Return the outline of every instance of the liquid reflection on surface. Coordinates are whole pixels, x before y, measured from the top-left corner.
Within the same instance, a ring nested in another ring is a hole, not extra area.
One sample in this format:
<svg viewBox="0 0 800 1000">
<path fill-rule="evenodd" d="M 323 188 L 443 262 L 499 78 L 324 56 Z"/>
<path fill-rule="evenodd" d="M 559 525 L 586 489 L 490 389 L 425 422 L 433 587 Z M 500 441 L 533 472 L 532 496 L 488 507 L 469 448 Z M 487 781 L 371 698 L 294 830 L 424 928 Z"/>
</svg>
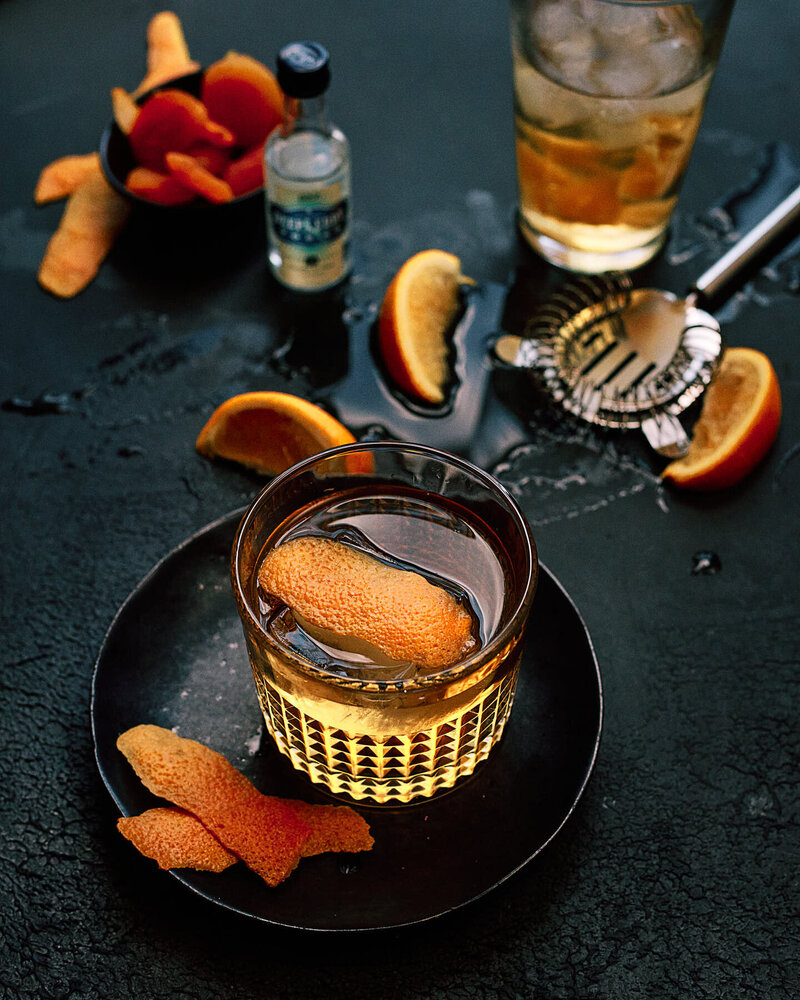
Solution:
<svg viewBox="0 0 800 1000">
<path fill-rule="evenodd" d="M 513 204 L 502 204 L 488 191 L 472 190 L 462 202 L 379 228 L 357 219 L 355 230 L 356 266 L 351 280 L 324 298 L 287 296 L 264 280 L 262 262 L 255 257 L 244 281 L 250 305 L 198 298 L 192 315 L 162 313 L 153 302 L 99 322 L 90 335 L 118 346 L 86 371 L 81 386 L 47 385 L 46 396 L 20 391 L 1 404 L 16 415 L 84 418 L 101 431 L 120 458 L 140 456 L 158 443 L 158 425 L 181 420 L 187 428 L 186 477 L 189 492 L 199 492 L 208 467 L 192 465 L 192 435 L 215 406 L 233 394 L 260 387 L 305 395 L 332 411 L 361 439 L 408 438 L 452 450 L 495 472 L 517 498 L 536 497 L 534 524 L 569 518 L 648 492 L 663 510 L 667 499 L 658 479 L 659 459 L 648 453 L 637 433 L 596 432 L 559 412 L 526 373 L 498 371 L 488 362 L 490 343 L 500 330 L 519 330 L 534 305 L 566 277 L 540 264 L 530 253 L 519 252 L 515 274 L 506 273 L 517 243 Z M 454 378 L 446 405 L 433 411 L 401 397 L 383 376 L 373 342 L 374 327 L 383 293 L 397 268 L 414 252 L 437 246 L 461 257 L 463 272 L 480 280 L 479 290 L 468 297 L 454 333 Z M 726 177 L 745 178 L 697 214 L 678 207 L 667 248 L 659 262 L 635 275 L 638 284 L 667 287 L 682 295 L 691 282 L 800 181 L 800 165 L 794 152 L 780 142 L 762 148 L 742 136 L 709 132 L 698 137 L 698 155 L 727 158 Z M 723 305 L 717 314 L 724 328 L 749 306 L 779 317 L 800 291 L 800 239 L 794 239 Z M 0 259 L 26 260 L 15 252 L 27 236 L 7 218 L 0 220 Z M 65 468 L 95 463 L 104 446 L 98 444 L 92 452 L 66 449 L 60 459 Z M 778 466 L 776 488 L 784 489 L 795 476 L 797 450 L 790 447 Z M 121 450 L 106 434 L 122 429 L 128 437 Z M 107 268 L 106 279 L 112 286 L 120 280 Z"/>
<path fill-rule="evenodd" d="M 664 491 L 659 477 L 623 454 L 611 444 L 603 444 L 589 431 L 579 431 L 569 436 L 542 429 L 533 432 L 533 440 L 516 448 L 493 468 L 492 472 L 517 500 L 523 505 L 530 523 L 535 527 L 588 514 L 646 491 L 652 491 L 654 502 L 664 511 L 668 510 Z"/>
<path fill-rule="evenodd" d="M 579 516 L 649 490 L 659 508 L 668 510 L 667 497 L 658 475 L 661 462 L 640 447 L 639 434 L 606 433 L 582 426 L 553 407 L 539 385 L 524 373 L 490 371 L 487 348 L 499 331 L 520 327 L 537 303 L 549 294 L 563 276 L 523 260 L 515 274 L 501 283 L 483 282 L 483 295 L 469 298 L 453 337 L 454 377 L 446 405 L 435 411 L 413 403 L 391 388 L 372 343 L 381 297 L 396 268 L 415 251 L 433 245 L 459 254 L 465 274 L 490 272 L 511 252 L 510 212 L 486 192 L 474 191 L 464 205 L 377 230 L 362 223 L 358 235 L 362 263 L 343 296 L 342 322 L 348 365 L 343 377 L 330 377 L 320 396 L 360 438 L 374 439 L 382 437 L 411 438 L 453 450 L 490 469 L 525 506 L 535 525 Z M 683 293 L 692 280 L 771 209 L 800 179 L 800 166 L 789 148 L 779 143 L 759 150 L 740 137 L 710 135 L 703 141 L 710 147 L 721 145 L 748 165 L 750 177 L 698 216 L 678 212 L 661 268 L 667 267 L 676 292 Z M 796 292 L 800 286 L 800 238 L 785 247 L 717 311 L 721 322 L 732 321 L 748 302 L 766 308 Z M 296 354 L 307 360 L 314 353 L 295 344 Z M 699 404 L 687 416 L 688 427 L 699 412 Z M 291 352 L 280 355 L 283 366 Z M 640 284 L 652 283 L 642 274 Z"/>
</svg>

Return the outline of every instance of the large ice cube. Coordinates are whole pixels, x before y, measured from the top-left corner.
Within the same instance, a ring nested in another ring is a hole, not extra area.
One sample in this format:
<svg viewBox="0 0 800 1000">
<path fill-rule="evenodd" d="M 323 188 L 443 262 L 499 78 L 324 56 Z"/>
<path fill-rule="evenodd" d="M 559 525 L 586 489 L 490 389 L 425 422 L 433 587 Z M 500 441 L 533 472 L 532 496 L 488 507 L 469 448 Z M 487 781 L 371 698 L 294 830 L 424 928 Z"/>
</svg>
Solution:
<svg viewBox="0 0 800 1000">
<path fill-rule="evenodd" d="M 628 52 L 623 54 L 614 52 L 602 58 L 596 59 L 587 71 L 582 89 L 597 95 L 607 95 L 619 98 L 633 98 L 650 96 L 659 92 L 660 86 L 657 69 L 649 62 L 631 58 Z"/>
<path fill-rule="evenodd" d="M 673 35 L 653 43 L 649 46 L 648 53 L 653 69 L 657 76 L 660 93 L 672 92 L 681 88 L 699 77 L 702 71 L 702 56 L 697 37 L 688 33 Z"/>
<path fill-rule="evenodd" d="M 652 4 L 622 4 L 607 0 L 543 0 L 531 13 L 527 35 L 517 27 L 517 36 L 524 39 L 523 48 L 532 64 L 539 66 L 549 77 L 577 90 L 600 96 L 628 98 L 649 97 L 677 90 L 702 73 L 702 28 L 690 3 L 659 6 Z"/>
<path fill-rule="evenodd" d="M 591 25 L 585 22 L 583 17 L 582 0 L 546 0 L 535 8 L 530 19 L 531 40 L 540 50 L 554 47 L 572 39 L 578 41 L 584 38 L 591 41 Z"/>
<path fill-rule="evenodd" d="M 582 80 L 596 56 L 594 33 L 590 24 L 585 23 L 582 14 L 582 0 L 547 0 L 535 8 L 532 14 L 528 32 L 524 36 L 526 41 L 525 52 L 529 62 L 540 67 L 551 78 L 564 82 Z"/>
</svg>

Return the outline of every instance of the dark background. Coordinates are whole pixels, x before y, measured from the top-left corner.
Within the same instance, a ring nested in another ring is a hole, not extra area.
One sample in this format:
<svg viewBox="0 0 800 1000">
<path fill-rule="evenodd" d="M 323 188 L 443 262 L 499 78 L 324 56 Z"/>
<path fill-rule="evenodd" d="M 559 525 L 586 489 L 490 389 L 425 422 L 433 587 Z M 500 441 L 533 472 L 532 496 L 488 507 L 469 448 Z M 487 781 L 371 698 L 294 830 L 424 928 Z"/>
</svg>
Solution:
<svg viewBox="0 0 800 1000">
<path fill-rule="evenodd" d="M 656 478 L 660 465 L 635 436 L 609 438 L 554 420 L 536 399 L 525 416 L 528 444 L 494 469 L 523 503 L 544 560 L 571 594 L 590 629 L 603 676 L 606 704 L 603 744 L 593 779 L 572 821 L 544 853 L 490 896 L 438 922 L 374 935 L 302 935 L 243 920 L 213 907 L 138 856 L 114 829 L 117 812 L 94 765 L 89 707 L 93 661 L 117 608 L 151 566 L 188 535 L 255 495 L 258 477 L 196 456 L 193 441 L 214 406 L 235 392 L 281 387 L 325 401 L 327 377 L 290 350 L 314 329 L 321 355 L 336 355 L 336 312 L 298 318 L 266 276 L 261 224 L 187 243 L 174 235 L 127 231 L 92 285 L 72 301 L 59 302 L 38 288 L 35 271 L 63 208 L 32 205 L 38 170 L 57 156 L 96 149 L 114 84 L 134 88 L 144 74 L 145 29 L 158 4 L 4 0 L 0 5 L 0 196 L 2 607 L 0 842 L 0 994 L 15 998 L 242 997 L 520 998 L 791 997 L 797 994 L 797 630 L 798 350 L 800 255 L 793 245 L 720 310 L 728 343 L 757 347 L 769 354 L 781 380 L 785 413 L 777 444 L 764 464 L 738 488 L 701 498 L 665 490 Z M 369 313 L 402 260 L 429 245 L 453 251 L 478 281 L 554 281 L 517 243 L 507 10 L 504 2 L 191 2 L 175 3 L 193 56 L 205 64 L 234 48 L 272 63 L 279 44 L 308 35 L 329 45 L 333 60 L 331 115 L 352 140 L 356 266 L 344 307 Z M 728 234 L 799 180 L 800 17 L 781 0 L 739 0 L 666 251 L 638 279 L 680 291 L 727 246 Z M 722 568 L 714 574 L 693 573 L 697 552 L 715 553 Z"/>
</svg>

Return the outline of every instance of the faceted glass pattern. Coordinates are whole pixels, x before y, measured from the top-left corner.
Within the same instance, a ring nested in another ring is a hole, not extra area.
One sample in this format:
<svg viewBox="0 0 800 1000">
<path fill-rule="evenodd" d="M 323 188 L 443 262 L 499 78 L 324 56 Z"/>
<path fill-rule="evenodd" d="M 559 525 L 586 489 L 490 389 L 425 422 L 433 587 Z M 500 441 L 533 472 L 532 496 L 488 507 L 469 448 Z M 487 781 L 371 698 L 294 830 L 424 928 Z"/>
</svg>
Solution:
<svg viewBox="0 0 800 1000">
<path fill-rule="evenodd" d="M 304 713 L 261 674 L 256 674 L 256 689 L 267 726 L 278 747 L 291 761 L 295 768 L 307 774 L 313 782 L 325 784 L 331 791 L 358 799 L 367 798 L 380 803 L 404 803 L 418 797 L 427 797 L 452 786 L 459 778 L 471 774 L 500 738 L 512 706 L 518 671 L 518 665 L 484 690 L 467 709 L 449 717 L 428 729 L 411 734 L 380 736 L 348 733 L 328 726 Z"/>
</svg>

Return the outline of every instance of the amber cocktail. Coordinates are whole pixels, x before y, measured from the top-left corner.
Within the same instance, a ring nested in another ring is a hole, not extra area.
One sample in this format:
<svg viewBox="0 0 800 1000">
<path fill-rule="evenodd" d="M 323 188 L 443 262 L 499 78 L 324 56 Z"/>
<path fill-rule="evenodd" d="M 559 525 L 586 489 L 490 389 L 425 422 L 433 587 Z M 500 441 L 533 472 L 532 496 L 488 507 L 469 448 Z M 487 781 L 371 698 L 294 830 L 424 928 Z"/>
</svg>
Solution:
<svg viewBox="0 0 800 1000">
<path fill-rule="evenodd" d="M 295 767 L 332 792 L 379 803 L 403 803 L 448 789 L 485 759 L 500 738 L 511 710 L 518 673 L 522 638 L 536 586 L 538 566 L 532 533 L 516 503 L 491 476 L 459 458 L 420 445 L 385 443 L 339 447 L 302 462 L 274 480 L 256 498 L 239 527 L 232 557 L 232 581 L 267 730 Z"/>
</svg>

